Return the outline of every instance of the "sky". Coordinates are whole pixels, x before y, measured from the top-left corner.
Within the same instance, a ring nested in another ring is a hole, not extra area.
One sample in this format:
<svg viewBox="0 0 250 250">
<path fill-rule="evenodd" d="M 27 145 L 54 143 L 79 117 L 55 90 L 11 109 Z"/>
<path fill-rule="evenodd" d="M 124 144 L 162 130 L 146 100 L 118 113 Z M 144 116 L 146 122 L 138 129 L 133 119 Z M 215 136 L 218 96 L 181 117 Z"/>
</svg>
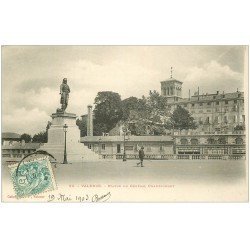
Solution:
<svg viewBox="0 0 250 250">
<path fill-rule="evenodd" d="M 51 120 L 50 115 L 60 107 L 60 101 L 59 88 L 63 78 L 67 78 L 71 90 L 67 112 L 74 113 L 79 117 L 87 112 L 87 105 L 94 104 L 94 99 L 99 91 L 113 91 L 119 93 L 122 99 L 132 96 L 139 97 L 143 95 L 147 96 L 150 90 L 156 90 L 160 92 L 160 82 L 170 77 L 170 68 L 173 67 L 173 78 L 183 81 L 182 92 L 183 97 L 188 97 L 189 88 L 192 96 L 199 86 L 201 93 L 213 93 L 217 91 L 233 92 L 237 90 L 244 91 L 244 73 L 246 69 L 244 62 L 247 48 L 243 46 L 2 46 L 2 132 L 28 133 L 32 135 L 46 129 L 47 122 Z"/>
</svg>

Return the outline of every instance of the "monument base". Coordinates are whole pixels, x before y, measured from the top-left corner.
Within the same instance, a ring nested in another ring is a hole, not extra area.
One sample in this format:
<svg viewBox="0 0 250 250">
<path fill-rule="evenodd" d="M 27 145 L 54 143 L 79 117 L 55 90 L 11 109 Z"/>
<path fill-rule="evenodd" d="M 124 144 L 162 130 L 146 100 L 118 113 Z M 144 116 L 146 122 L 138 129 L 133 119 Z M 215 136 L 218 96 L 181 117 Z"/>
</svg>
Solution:
<svg viewBox="0 0 250 250">
<path fill-rule="evenodd" d="M 96 154 L 81 143 L 80 142 L 80 131 L 76 123 L 76 115 L 72 113 L 58 112 L 51 115 L 52 119 L 52 123 L 48 131 L 48 143 L 45 143 L 40 149 L 46 151 L 54 156 L 57 160 L 57 162 L 62 163 L 64 156 L 65 134 L 63 127 L 65 124 L 68 126 L 66 136 L 66 146 L 67 158 L 68 162 L 94 161 L 99 160 L 99 155 Z"/>
</svg>

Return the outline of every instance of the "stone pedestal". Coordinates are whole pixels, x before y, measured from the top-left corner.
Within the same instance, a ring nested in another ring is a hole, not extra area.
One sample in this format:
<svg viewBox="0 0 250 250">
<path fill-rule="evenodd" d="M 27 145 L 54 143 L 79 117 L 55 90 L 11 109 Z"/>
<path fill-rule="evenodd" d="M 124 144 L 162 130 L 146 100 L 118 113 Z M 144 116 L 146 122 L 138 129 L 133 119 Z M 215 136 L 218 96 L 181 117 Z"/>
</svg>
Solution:
<svg viewBox="0 0 250 250">
<path fill-rule="evenodd" d="M 48 131 L 48 144 L 53 144 L 64 145 L 64 134 L 63 127 L 66 123 L 68 127 L 67 132 L 67 146 L 73 143 L 79 143 L 80 137 L 80 131 L 76 124 L 76 115 L 72 113 L 54 113 L 51 115 L 52 119 L 52 123 L 50 128 Z"/>
<path fill-rule="evenodd" d="M 98 160 L 99 156 L 85 146 L 80 142 L 80 131 L 76 123 L 76 115 L 72 113 L 59 112 L 51 114 L 52 122 L 51 126 L 48 131 L 48 143 L 46 143 L 39 149 L 44 150 L 50 153 L 56 158 L 58 162 L 63 163 L 64 152 L 65 134 L 62 127 L 66 124 L 68 125 L 66 136 L 67 141 L 66 145 L 67 151 L 67 156 L 68 162 L 76 162 Z"/>
</svg>

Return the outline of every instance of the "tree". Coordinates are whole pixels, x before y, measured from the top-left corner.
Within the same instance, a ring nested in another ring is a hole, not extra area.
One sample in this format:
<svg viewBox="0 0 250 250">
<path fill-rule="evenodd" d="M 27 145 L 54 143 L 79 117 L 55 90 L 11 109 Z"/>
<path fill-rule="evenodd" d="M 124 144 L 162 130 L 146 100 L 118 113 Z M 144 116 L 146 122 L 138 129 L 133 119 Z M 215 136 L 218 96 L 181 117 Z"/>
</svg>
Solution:
<svg viewBox="0 0 250 250">
<path fill-rule="evenodd" d="M 122 110 L 122 120 L 125 121 L 129 119 L 130 113 L 131 111 L 138 110 L 140 103 L 139 99 L 135 97 L 130 97 L 128 98 L 127 98 L 123 100 L 122 100 L 121 104 Z"/>
<path fill-rule="evenodd" d="M 50 127 L 52 124 L 49 120 L 47 123 L 46 130 L 46 132 L 47 134 Z"/>
<path fill-rule="evenodd" d="M 108 124 L 100 123 L 95 123 L 94 121 L 93 134 L 94 136 L 98 136 L 103 134 L 101 133 L 107 133 L 112 129 L 106 125 Z"/>
<path fill-rule="evenodd" d="M 102 132 L 108 132 L 114 127 L 115 127 L 116 123 L 121 120 L 122 116 L 122 109 L 121 98 L 119 94 L 111 91 L 105 91 L 101 92 L 98 92 L 98 93 L 95 99 L 95 107 L 94 112 L 95 116 L 94 127 L 94 133 L 97 135 L 101 135 Z"/>
<path fill-rule="evenodd" d="M 77 119 L 76 122 L 76 124 L 80 130 L 80 131 L 81 136 L 86 136 L 87 134 L 87 120 L 85 119 L 86 120 L 82 119 L 83 120 Z"/>
<path fill-rule="evenodd" d="M 167 102 L 165 97 L 161 96 L 156 90 L 150 92 L 148 97 L 142 96 L 142 98 L 130 97 L 121 101 L 120 94 L 109 91 L 101 92 L 100 91 L 95 99 L 95 107 L 94 112 L 95 116 L 94 125 L 94 135 L 100 135 L 104 132 L 106 133 L 116 126 L 116 124 L 120 121 L 128 124 L 129 129 L 133 135 L 161 135 L 166 134 L 166 129 L 179 129 L 180 131 L 183 129 L 195 129 L 197 126 L 188 111 L 178 106 L 176 111 L 172 114 L 168 108 Z"/>
<path fill-rule="evenodd" d="M 166 112 L 167 105 L 166 98 L 160 95 L 158 92 L 154 90 L 155 91 L 150 91 L 149 96 L 147 99 L 147 105 L 151 112 L 154 111 L 162 115 Z"/>
<path fill-rule="evenodd" d="M 45 131 L 41 131 L 43 132 L 40 132 L 36 134 L 33 136 L 33 140 L 32 140 L 33 142 L 42 143 L 46 143 L 47 141 L 47 132 Z"/>
<path fill-rule="evenodd" d="M 186 129 L 195 129 L 197 128 L 197 124 L 194 121 L 194 119 L 189 112 L 185 109 L 178 105 L 171 116 L 170 115 L 169 123 L 173 129 L 177 129 L 180 131 Z"/>
<path fill-rule="evenodd" d="M 24 140 L 26 144 L 27 143 L 30 142 L 32 138 L 31 135 L 25 133 L 23 134 L 22 134 L 20 138 L 22 139 L 20 140 Z"/>
<path fill-rule="evenodd" d="M 169 115 L 167 108 L 167 103 L 165 97 L 163 97 L 156 91 L 150 91 L 149 95 L 146 99 L 143 95 L 142 99 L 138 99 L 137 104 L 134 110 L 130 110 L 130 114 L 128 119 L 130 120 L 131 133 L 137 135 L 148 135 L 146 134 L 155 135 L 161 135 L 166 133 L 164 126 L 165 120 L 165 116 Z"/>
</svg>

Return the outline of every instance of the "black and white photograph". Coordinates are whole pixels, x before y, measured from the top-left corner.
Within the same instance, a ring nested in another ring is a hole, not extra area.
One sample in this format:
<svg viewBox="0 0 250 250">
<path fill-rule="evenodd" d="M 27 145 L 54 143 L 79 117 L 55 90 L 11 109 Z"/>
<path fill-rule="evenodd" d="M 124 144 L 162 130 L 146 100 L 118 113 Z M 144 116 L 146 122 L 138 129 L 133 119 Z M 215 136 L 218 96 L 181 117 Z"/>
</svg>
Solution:
<svg viewBox="0 0 250 250">
<path fill-rule="evenodd" d="M 250 215 L 249 194 L 249 32 L 250 17 L 248 1 L 150 0 L 143 1 L 85 0 L 62 1 L 2 0 L 0 4 L 0 26 L 1 122 L 0 195 L 0 249 L 18 249 L 35 250 L 53 249 L 163 250 L 249 250 Z"/>
<path fill-rule="evenodd" d="M 7 46 L 2 46 L 2 201 L 7 202 L 248 202 L 247 134 L 248 108 L 247 104 L 248 54 L 248 46 L 197 46 L 28 46 Z"/>
</svg>

